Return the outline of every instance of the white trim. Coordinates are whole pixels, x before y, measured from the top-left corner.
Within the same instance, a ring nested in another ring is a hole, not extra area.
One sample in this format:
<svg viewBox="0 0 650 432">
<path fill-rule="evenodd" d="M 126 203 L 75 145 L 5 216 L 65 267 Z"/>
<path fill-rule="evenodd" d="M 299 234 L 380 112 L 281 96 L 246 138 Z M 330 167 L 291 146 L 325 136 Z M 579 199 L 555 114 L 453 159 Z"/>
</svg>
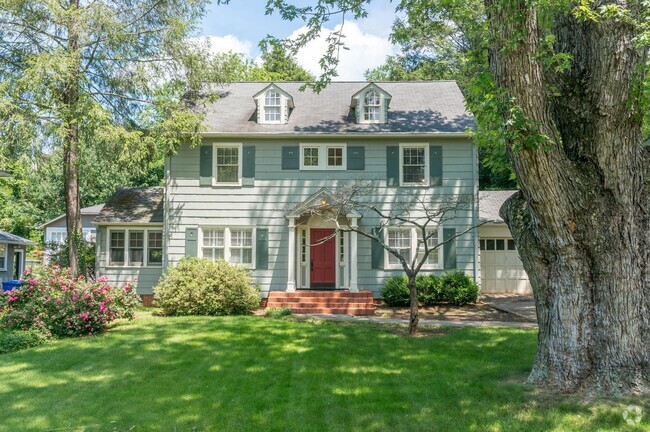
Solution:
<svg viewBox="0 0 650 432">
<path fill-rule="evenodd" d="M 399 143 L 399 183 L 400 187 L 418 187 L 429 186 L 430 178 L 429 174 L 430 172 L 430 168 L 429 143 Z M 406 182 L 403 181 L 404 152 L 407 147 L 408 149 L 415 148 L 423 148 L 424 150 L 425 165 L 424 166 L 424 181 L 420 183 Z"/>
<path fill-rule="evenodd" d="M 347 170 L 347 143 L 300 143 L 300 170 L 309 171 L 343 171 Z M 314 148 L 318 149 L 318 166 L 304 166 L 304 148 Z M 336 165 L 330 166 L 328 163 L 328 150 L 331 148 L 342 148 L 342 165 L 337 167 Z"/>
<path fill-rule="evenodd" d="M 383 234 L 385 244 L 388 245 L 388 239 L 389 231 L 397 230 L 402 231 L 410 231 L 410 248 L 411 260 L 419 250 L 418 245 L 418 237 L 419 229 L 413 227 L 393 226 L 385 229 Z M 438 259 L 438 264 L 428 264 L 426 263 L 420 268 L 424 270 L 430 270 L 443 269 L 444 262 L 443 251 L 443 247 L 437 247 Z M 402 270 L 402 264 L 390 264 L 390 258 L 391 254 L 384 248 L 384 270 Z M 438 244 L 443 243 L 443 232 L 442 225 L 437 225 L 428 229 L 429 232 L 438 230 Z"/>
<path fill-rule="evenodd" d="M 0 243 L 0 247 L 4 246 L 4 267 L 0 267 L 0 271 L 4 271 L 3 272 L 7 271 L 8 252 L 9 246 L 8 248 L 9 244 L 7 243 Z"/>
<path fill-rule="evenodd" d="M 106 259 L 105 268 L 110 269 L 118 268 L 121 269 L 135 269 L 150 268 L 152 269 L 163 268 L 163 263 L 157 264 L 150 264 L 148 255 L 149 245 L 149 231 L 158 231 L 162 232 L 162 237 L 163 245 L 162 249 L 163 253 L 163 260 L 164 262 L 165 239 L 164 230 L 160 227 L 136 227 L 131 226 L 127 227 L 116 227 L 108 228 L 105 242 L 106 246 Z M 130 235 L 130 231 L 144 231 L 143 248 L 143 265 L 128 265 L 130 259 L 129 255 L 130 249 L 129 243 Z M 122 231 L 124 232 L 124 264 L 115 264 L 111 263 L 111 232 Z"/>
<path fill-rule="evenodd" d="M 295 231 L 296 233 L 295 218 L 290 216 L 288 226 L 289 233 L 288 242 L 288 255 L 287 292 L 295 292 L 296 288 L 296 273 L 295 269 L 297 259 L 295 251 L 296 247 Z"/>
<path fill-rule="evenodd" d="M 350 241 L 349 243 L 350 269 L 349 284 L 349 288 L 351 292 L 358 292 L 358 245 L 357 241 L 358 235 L 356 231 L 351 231 L 349 234 Z M 354 229 L 358 228 L 357 221 L 357 217 L 351 218 L 351 223 L 350 227 Z"/>
<path fill-rule="evenodd" d="M 54 233 L 64 234 L 64 237 L 67 237 L 67 228 L 61 227 L 49 227 L 45 229 L 45 242 L 47 243 L 56 242 L 57 244 L 61 244 L 65 243 L 65 239 L 61 242 L 53 240 L 52 237 Z M 96 236 L 97 229 L 94 227 L 85 227 L 81 229 L 85 242 L 90 242 L 90 235 L 94 232 Z"/>
<path fill-rule="evenodd" d="M 379 139 L 402 138 L 429 139 L 433 137 L 438 138 L 471 138 L 472 134 L 465 132 L 441 132 L 433 131 L 424 133 L 418 132 L 383 132 L 378 136 L 377 131 L 359 132 L 308 132 L 266 131 L 257 133 L 243 132 L 233 132 L 208 131 L 199 133 L 202 137 L 209 138 L 242 139 L 271 137 L 275 139 L 303 137 L 318 137 L 319 139 L 348 137 L 362 138 L 369 138 L 375 140 Z"/>
<path fill-rule="evenodd" d="M 218 143 L 213 143 L 213 148 L 212 167 L 213 171 L 212 182 L 212 186 L 217 187 L 224 187 L 233 186 L 237 187 L 242 185 L 243 154 L 243 143 L 224 143 L 220 142 Z M 238 182 L 218 182 L 217 175 L 218 171 L 217 166 L 217 148 L 238 148 Z"/>
<path fill-rule="evenodd" d="M 251 263 L 232 263 L 254 270 L 256 267 L 256 227 L 241 225 L 202 225 L 198 227 L 198 236 L 197 243 L 198 247 L 197 256 L 203 258 L 203 251 L 204 247 L 203 242 L 203 234 L 204 230 L 224 230 L 224 260 L 231 263 L 231 250 L 233 247 L 231 244 L 231 230 L 245 230 L 251 232 Z M 241 248 L 235 247 L 236 250 Z"/>
</svg>

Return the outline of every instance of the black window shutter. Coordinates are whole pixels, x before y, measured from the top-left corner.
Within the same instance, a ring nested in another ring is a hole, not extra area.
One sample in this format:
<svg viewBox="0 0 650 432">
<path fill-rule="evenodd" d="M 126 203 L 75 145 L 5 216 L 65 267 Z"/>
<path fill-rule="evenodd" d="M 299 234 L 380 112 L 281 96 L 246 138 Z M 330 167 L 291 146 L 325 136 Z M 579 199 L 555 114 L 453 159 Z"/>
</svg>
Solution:
<svg viewBox="0 0 650 432">
<path fill-rule="evenodd" d="M 386 149 L 386 165 L 387 187 L 399 187 L 399 146 L 388 146 Z"/>
<path fill-rule="evenodd" d="M 371 242 L 371 265 L 372 269 L 384 269 L 384 249 L 374 238 Z M 372 234 L 380 237 L 382 235 L 382 231 L 378 228 L 373 228 L 371 232 Z"/>
<path fill-rule="evenodd" d="M 256 233 L 256 269 L 268 269 L 268 250 L 269 242 L 268 238 L 269 234 L 269 230 L 266 228 L 257 228 Z"/>
<path fill-rule="evenodd" d="M 243 163 L 242 168 L 242 184 L 250 186 L 254 185 L 255 171 L 255 146 L 243 146 L 242 150 L 243 154 L 242 163 Z"/>
<path fill-rule="evenodd" d="M 456 234 L 455 228 L 443 228 L 443 241 L 448 243 L 444 243 L 443 248 L 444 269 L 457 269 L 456 248 L 456 238 L 450 241 L 448 240 L 453 238 Z"/>
<path fill-rule="evenodd" d="M 298 170 L 300 166 L 299 157 L 300 150 L 299 146 L 282 146 L 282 170 Z"/>
<path fill-rule="evenodd" d="M 185 255 L 188 257 L 196 257 L 198 253 L 198 245 L 197 241 L 198 233 L 198 228 L 186 228 L 185 235 Z"/>
<path fill-rule="evenodd" d="M 347 146 L 347 170 L 365 170 L 365 146 Z"/>
<path fill-rule="evenodd" d="M 437 146 L 431 145 L 429 154 L 430 158 L 430 186 L 442 186 L 443 164 L 443 151 L 442 146 Z"/>
<path fill-rule="evenodd" d="M 200 186 L 208 186 L 212 184 L 213 146 L 211 145 L 202 145 L 200 148 Z"/>
</svg>

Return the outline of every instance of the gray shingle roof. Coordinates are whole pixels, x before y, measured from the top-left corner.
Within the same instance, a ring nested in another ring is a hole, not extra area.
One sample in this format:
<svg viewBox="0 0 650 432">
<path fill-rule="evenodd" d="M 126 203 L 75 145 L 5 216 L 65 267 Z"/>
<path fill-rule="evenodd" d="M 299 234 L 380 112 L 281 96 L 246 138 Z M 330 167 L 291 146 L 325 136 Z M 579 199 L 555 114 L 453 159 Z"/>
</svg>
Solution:
<svg viewBox="0 0 650 432">
<path fill-rule="evenodd" d="M 500 217 L 499 212 L 500 208 L 507 199 L 518 191 L 516 190 L 507 190 L 503 191 L 479 191 L 479 218 L 480 222 L 504 223 L 504 220 Z"/>
<path fill-rule="evenodd" d="M 87 216 L 98 215 L 101 211 L 105 204 L 104 203 L 96 205 L 82 208 L 80 210 L 82 216 Z M 39 229 L 42 229 L 51 224 L 61 219 L 66 217 L 66 214 L 62 214 L 36 227 Z"/>
<path fill-rule="evenodd" d="M 319 95 L 308 89 L 302 92 L 298 89 L 305 83 L 295 82 L 283 82 L 275 84 L 293 97 L 295 107 L 291 112 L 287 124 L 257 124 L 256 119 L 256 105 L 252 97 L 270 83 L 260 82 L 239 82 L 216 88 L 221 98 L 205 107 L 207 133 L 230 134 L 322 133 L 448 133 L 463 133 L 473 126 L 473 116 L 466 111 L 462 94 L 455 81 L 416 81 L 412 82 L 376 82 L 378 86 L 392 95 L 388 113 L 388 124 L 357 124 L 350 107 L 352 96 L 370 83 L 366 82 L 331 82 Z"/>
<path fill-rule="evenodd" d="M 31 245 L 36 244 L 29 240 L 9 233 L 4 231 L 0 231 L 0 243 L 16 244 L 21 245 Z"/>
<path fill-rule="evenodd" d="M 131 187 L 117 190 L 106 203 L 99 214 L 93 222 L 97 224 L 102 224 L 123 223 L 130 224 L 163 223 L 163 209 L 164 187 Z"/>
</svg>

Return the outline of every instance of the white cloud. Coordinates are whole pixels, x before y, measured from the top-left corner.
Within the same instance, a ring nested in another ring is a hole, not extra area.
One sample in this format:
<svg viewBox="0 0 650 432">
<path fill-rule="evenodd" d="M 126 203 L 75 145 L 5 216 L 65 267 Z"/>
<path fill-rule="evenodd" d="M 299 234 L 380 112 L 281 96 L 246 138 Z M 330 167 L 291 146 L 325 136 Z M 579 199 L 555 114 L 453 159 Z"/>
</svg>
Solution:
<svg viewBox="0 0 650 432">
<path fill-rule="evenodd" d="M 210 50 L 213 54 L 220 53 L 224 53 L 230 51 L 237 53 L 241 53 L 250 58 L 252 55 L 253 44 L 249 41 L 240 39 L 236 36 L 232 34 L 222 36 L 204 36 L 192 39 L 194 42 L 204 44 L 208 44 Z"/>
<path fill-rule="evenodd" d="M 364 32 L 356 22 L 347 22 L 343 28 L 344 40 L 347 50 L 340 50 L 337 80 L 364 80 L 363 73 L 368 69 L 374 68 L 384 63 L 387 56 L 398 52 L 398 48 L 392 45 L 384 35 L 384 37 Z M 318 75 L 322 72 L 318 63 L 326 49 L 326 37 L 333 30 L 324 28 L 319 37 L 308 44 L 298 52 L 297 61 L 312 74 Z M 301 27 L 292 33 L 288 38 L 294 38 L 305 31 L 306 27 Z M 335 30 L 339 29 L 340 25 L 336 25 Z"/>
</svg>

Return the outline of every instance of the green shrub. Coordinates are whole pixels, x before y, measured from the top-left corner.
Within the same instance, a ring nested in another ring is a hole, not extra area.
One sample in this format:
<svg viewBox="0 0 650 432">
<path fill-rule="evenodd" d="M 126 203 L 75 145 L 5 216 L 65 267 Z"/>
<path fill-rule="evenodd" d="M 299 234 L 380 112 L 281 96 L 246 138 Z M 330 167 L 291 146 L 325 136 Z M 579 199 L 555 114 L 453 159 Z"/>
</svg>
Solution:
<svg viewBox="0 0 650 432">
<path fill-rule="evenodd" d="M 267 308 L 265 312 L 265 316 L 272 318 L 281 318 L 283 317 L 292 315 L 292 310 L 286 307 L 270 307 L 272 308 Z"/>
<path fill-rule="evenodd" d="M 207 259 L 195 258 L 182 258 L 175 268 L 170 269 L 154 289 L 154 303 L 161 308 L 165 314 L 174 316 L 195 315 L 224 315 L 249 314 L 260 305 L 259 288 L 254 285 L 249 270 L 242 266 L 234 265 L 222 260 L 212 261 Z"/>
<path fill-rule="evenodd" d="M 388 306 L 395 307 L 410 306 L 410 301 L 408 285 L 408 280 L 406 276 L 393 276 L 388 279 L 381 290 L 381 294 L 385 303 Z"/>
<path fill-rule="evenodd" d="M 2 329 L 0 332 L 0 354 L 4 354 L 41 345 L 47 341 L 47 337 L 41 332 L 34 330 L 16 330 Z"/>
<path fill-rule="evenodd" d="M 479 287 L 468 275 L 461 271 L 455 271 L 444 274 L 441 278 L 442 288 L 442 297 L 441 301 L 445 301 L 452 305 L 461 306 L 471 302 L 476 302 L 478 299 Z"/>
<path fill-rule="evenodd" d="M 425 306 L 429 306 L 437 304 L 443 301 L 443 288 L 441 278 L 432 274 L 428 275 L 418 275 L 416 279 L 416 283 L 418 294 L 418 300 Z"/>
</svg>

